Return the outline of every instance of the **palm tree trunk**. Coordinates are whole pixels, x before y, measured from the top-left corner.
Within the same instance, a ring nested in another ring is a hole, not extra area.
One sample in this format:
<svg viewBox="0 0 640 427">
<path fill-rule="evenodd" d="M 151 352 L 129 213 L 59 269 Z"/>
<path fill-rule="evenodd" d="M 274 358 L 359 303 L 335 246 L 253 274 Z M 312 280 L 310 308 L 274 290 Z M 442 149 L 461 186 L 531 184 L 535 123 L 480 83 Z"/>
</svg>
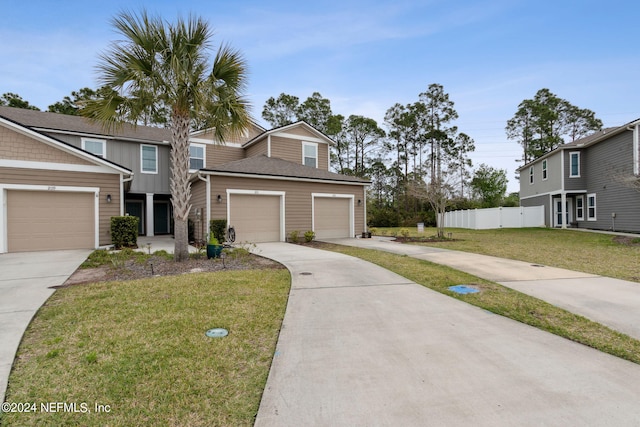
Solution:
<svg viewBox="0 0 640 427">
<path fill-rule="evenodd" d="M 170 189 L 174 215 L 174 261 L 184 261 L 189 258 L 188 245 L 188 216 L 191 208 L 190 202 L 189 161 L 189 118 L 174 112 L 172 119 L 171 168 Z"/>
</svg>

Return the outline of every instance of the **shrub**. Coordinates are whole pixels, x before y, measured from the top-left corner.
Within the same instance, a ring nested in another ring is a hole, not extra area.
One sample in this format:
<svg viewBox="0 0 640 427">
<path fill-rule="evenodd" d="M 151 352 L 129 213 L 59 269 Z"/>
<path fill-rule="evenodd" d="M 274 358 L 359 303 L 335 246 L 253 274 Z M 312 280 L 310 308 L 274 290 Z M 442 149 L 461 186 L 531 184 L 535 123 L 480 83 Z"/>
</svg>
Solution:
<svg viewBox="0 0 640 427">
<path fill-rule="evenodd" d="M 299 239 L 299 232 L 298 230 L 294 230 L 289 233 L 289 241 L 293 243 L 298 243 Z"/>
<path fill-rule="evenodd" d="M 407 238 L 409 237 L 410 233 L 410 231 L 406 228 L 402 228 L 399 232 L 402 237 Z"/>
<path fill-rule="evenodd" d="M 226 219 L 215 219 L 210 221 L 210 225 L 209 230 L 212 235 L 220 242 L 224 242 L 226 239 L 226 233 L 227 223 Z"/>
<path fill-rule="evenodd" d="M 134 216 L 118 216 L 116 217 L 111 217 L 111 233 L 112 241 L 116 248 L 119 249 L 125 247 L 130 247 L 134 248 L 137 247 L 138 226 L 139 218 Z"/>
<path fill-rule="evenodd" d="M 369 232 L 373 235 L 377 235 L 378 233 L 378 229 L 374 227 L 373 227 L 369 229 Z"/>
<path fill-rule="evenodd" d="M 310 230 L 304 233 L 305 242 L 309 243 L 310 242 L 315 238 L 315 232 Z"/>
</svg>

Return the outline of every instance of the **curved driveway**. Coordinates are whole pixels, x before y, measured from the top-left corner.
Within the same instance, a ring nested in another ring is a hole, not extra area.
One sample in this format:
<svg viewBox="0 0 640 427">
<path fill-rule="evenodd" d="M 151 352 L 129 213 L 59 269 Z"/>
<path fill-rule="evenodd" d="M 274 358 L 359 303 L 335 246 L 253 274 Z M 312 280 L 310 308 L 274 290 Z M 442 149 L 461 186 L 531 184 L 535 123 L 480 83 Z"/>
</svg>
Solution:
<svg viewBox="0 0 640 427">
<path fill-rule="evenodd" d="M 381 425 L 397 426 L 448 425 L 504 426 L 522 425 L 564 426 L 568 425 L 637 426 L 640 419 L 640 366 L 483 310 L 430 290 L 380 267 L 345 255 L 284 243 L 263 243 L 257 245 L 258 254 L 282 262 L 292 273 L 292 288 L 275 355 L 256 421 L 256 426 L 289 426 L 312 425 L 356 426 Z"/>
</svg>

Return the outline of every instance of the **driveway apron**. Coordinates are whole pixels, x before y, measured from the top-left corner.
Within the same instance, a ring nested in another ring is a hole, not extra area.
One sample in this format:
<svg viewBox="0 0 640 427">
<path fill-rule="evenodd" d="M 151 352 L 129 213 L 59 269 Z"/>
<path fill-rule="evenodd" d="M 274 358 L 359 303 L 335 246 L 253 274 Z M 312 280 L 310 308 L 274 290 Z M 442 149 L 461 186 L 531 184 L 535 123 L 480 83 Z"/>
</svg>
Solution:
<svg viewBox="0 0 640 427">
<path fill-rule="evenodd" d="M 20 253 L 10 253 L 0 255 L 0 403 L 4 400 L 8 379 L 18 346 L 27 327 L 35 313 L 55 291 L 50 287 L 62 285 L 68 278 L 90 254 L 91 250 L 65 250 L 55 251 Z"/>
<path fill-rule="evenodd" d="M 541 425 L 551 426 L 584 425 L 632 426 L 640 421 L 640 366 L 483 310 L 423 287 L 378 266 L 344 255 L 286 243 L 260 243 L 256 249 L 259 254 L 283 263 L 291 271 L 292 285 L 287 308 L 268 379 L 256 420 L 256 426 L 367 426 L 480 425 L 484 426 Z"/>
<path fill-rule="evenodd" d="M 410 245 L 394 242 L 384 238 L 371 239 L 331 239 L 326 241 L 333 243 L 379 250 L 405 255 L 448 266 L 500 284 L 545 301 L 574 313 L 578 314 L 640 340 L 640 283 L 621 280 L 596 275 L 490 256 L 416 245 Z"/>
</svg>

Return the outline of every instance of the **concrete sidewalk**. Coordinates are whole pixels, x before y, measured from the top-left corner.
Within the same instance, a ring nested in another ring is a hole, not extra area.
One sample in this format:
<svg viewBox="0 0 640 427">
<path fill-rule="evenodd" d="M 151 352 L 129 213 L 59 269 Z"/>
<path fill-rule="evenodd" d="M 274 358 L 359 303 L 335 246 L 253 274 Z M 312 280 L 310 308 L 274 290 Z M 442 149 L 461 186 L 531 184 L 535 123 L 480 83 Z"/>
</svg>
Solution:
<svg viewBox="0 0 640 427">
<path fill-rule="evenodd" d="M 640 405 L 636 404 L 640 391 L 640 366 L 486 311 L 430 290 L 373 264 L 340 254 L 284 243 L 262 243 L 257 245 L 258 254 L 282 262 L 292 273 L 292 288 L 275 355 L 256 421 L 255 426 L 350 425 L 385 425 L 392 426 L 453 425 L 498 426 L 529 425 L 564 426 L 568 425 L 633 426 L 640 420 Z"/>
<path fill-rule="evenodd" d="M 68 278 L 90 254 L 91 250 L 63 250 L 57 251 L 0 254 L 0 402 L 3 402 L 11 369 L 19 344 L 26 329 L 32 318 L 38 310 L 55 291 L 50 287 L 62 285 Z"/>
<path fill-rule="evenodd" d="M 375 237 L 370 239 L 327 239 L 326 242 L 379 250 L 405 255 L 448 266 L 503 285 L 543 300 L 574 313 L 581 315 L 640 340 L 640 283 L 626 281 L 563 269 L 483 255 L 424 246 L 404 244 L 392 241 L 388 238 Z"/>
</svg>

